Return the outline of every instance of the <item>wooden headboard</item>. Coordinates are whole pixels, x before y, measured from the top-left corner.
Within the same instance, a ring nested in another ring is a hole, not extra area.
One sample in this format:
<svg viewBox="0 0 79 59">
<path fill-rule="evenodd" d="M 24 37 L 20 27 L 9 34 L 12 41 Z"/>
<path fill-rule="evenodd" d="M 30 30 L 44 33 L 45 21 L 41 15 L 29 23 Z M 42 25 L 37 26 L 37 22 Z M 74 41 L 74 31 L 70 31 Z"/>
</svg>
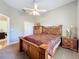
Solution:
<svg viewBox="0 0 79 59">
<path fill-rule="evenodd" d="M 42 33 L 50 34 L 57 35 L 62 35 L 62 25 L 58 25 L 60 26 L 49 26 L 43 27 L 43 29 Z"/>
<path fill-rule="evenodd" d="M 47 34 L 58 35 L 62 35 L 62 25 L 57 25 L 59 26 L 34 26 L 34 34 L 43 34 L 41 33 Z"/>
</svg>

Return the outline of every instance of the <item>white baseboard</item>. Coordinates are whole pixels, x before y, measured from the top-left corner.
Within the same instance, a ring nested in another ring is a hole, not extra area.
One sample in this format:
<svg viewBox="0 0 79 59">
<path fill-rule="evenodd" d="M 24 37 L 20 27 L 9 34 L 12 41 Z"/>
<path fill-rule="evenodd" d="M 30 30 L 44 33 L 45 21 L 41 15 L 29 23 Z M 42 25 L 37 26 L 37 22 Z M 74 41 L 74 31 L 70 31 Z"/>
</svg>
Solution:
<svg viewBox="0 0 79 59">
<path fill-rule="evenodd" d="M 7 45 L 10 45 L 15 44 L 20 42 L 18 41 L 14 41 L 16 42 L 12 42 Z"/>
</svg>

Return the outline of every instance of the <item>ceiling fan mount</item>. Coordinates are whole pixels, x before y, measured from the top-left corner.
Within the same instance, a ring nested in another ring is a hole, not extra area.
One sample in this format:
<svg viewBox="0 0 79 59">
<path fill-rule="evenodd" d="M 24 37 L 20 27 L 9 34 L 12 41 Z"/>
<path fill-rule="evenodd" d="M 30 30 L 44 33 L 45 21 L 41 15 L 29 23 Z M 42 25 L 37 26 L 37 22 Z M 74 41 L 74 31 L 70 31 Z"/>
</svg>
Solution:
<svg viewBox="0 0 79 59">
<path fill-rule="evenodd" d="M 44 10 L 38 9 L 38 6 L 35 0 L 33 0 L 33 4 L 34 4 L 33 8 L 25 8 L 27 7 L 23 8 L 24 13 L 25 12 L 29 11 L 28 14 L 31 15 L 36 16 L 40 16 L 40 12 L 46 12 L 46 10 Z"/>
</svg>

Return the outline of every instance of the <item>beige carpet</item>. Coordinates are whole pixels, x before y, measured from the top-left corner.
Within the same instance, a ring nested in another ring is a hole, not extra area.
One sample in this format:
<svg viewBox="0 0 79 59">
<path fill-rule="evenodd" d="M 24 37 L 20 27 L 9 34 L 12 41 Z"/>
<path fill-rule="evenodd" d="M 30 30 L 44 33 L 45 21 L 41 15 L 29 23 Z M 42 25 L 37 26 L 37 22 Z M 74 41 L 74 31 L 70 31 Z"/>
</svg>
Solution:
<svg viewBox="0 0 79 59">
<path fill-rule="evenodd" d="M 79 53 L 77 52 L 75 52 L 71 50 L 60 47 L 59 47 L 54 57 L 54 59 L 79 59 Z"/>
<path fill-rule="evenodd" d="M 21 54 L 19 51 L 19 45 L 17 44 L 13 44 L 15 45 L 12 45 L 0 50 L 0 59 L 30 59 L 26 54 L 22 52 Z M 79 53 L 72 51 L 68 49 L 65 49 L 61 47 L 59 47 L 58 50 L 57 50 L 55 55 L 54 58 L 50 58 L 53 59 L 79 59 Z"/>
</svg>

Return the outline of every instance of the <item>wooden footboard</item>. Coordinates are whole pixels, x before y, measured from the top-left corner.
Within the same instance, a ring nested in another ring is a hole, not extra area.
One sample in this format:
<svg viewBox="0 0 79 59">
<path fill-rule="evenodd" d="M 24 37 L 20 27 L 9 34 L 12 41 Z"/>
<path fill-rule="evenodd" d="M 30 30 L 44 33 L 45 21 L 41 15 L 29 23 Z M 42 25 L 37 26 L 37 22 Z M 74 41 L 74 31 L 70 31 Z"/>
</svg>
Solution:
<svg viewBox="0 0 79 59">
<path fill-rule="evenodd" d="M 28 41 L 24 39 L 20 38 L 20 52 L 25 51 L 27 54 L 28 55 L 33 59 L 48 59 L 48 55 L 46 46 L 44 44 L 39 46 L 38 46 L 35 44 Z"/>
</svg>

